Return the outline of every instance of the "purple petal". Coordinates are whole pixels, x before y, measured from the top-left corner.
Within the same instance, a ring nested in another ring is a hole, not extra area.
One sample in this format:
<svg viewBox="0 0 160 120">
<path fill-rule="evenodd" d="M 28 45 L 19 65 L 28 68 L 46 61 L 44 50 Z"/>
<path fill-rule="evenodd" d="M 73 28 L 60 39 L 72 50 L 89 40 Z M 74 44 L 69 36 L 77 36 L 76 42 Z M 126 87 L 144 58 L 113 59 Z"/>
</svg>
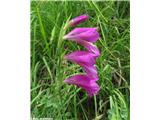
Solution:
<svg viewBox="0 0 160 120">
<path fill-rule="evenodd" d="M 63 82 L 69 83 L 67 84 L 72 84 L 82 88 L 85 90 L 86 90 L 86 91 L 89 95 L 90 96 L 95 95 L 93 94 L 97 94 L 100 89 L 97 83 L 91 79 L 91 78 L 86 75 L 77 75 L 73 76 L 69 78 L 68 78 Z"/>
<path fill-rule="evenodd" d="M 96 67 L 94 66 L 95 62 L 95 54 L 89 53 L 91 52 L 83 51 L 76 51 L 72 53 L 65 56 L 65 60 L 66 59 L 78 64 L 83 67 L 84 70 L 87 74 L 88 75 L 96 81 L 98 80 L 98 75 Z"/>
<path fill-rule="evenodd" d="M 95 54 L 95 58 L 99 56 L 100 54 L 100 52 L 96 45 L 93 44 L 93 43 L 81 40 L 79 40 L 75 42 L 77 42 L 77 43 L 83 46 L 90 52 L 94 53 Z"/>
<path fill-rule="evenodd" d="M 84 51 L 76 51 L 74 52 L 73 52 L 65 56 L 65 59 L 69 60 L 78 64 L 81 65 L 85 64 L 86 65 L 94 65 L 96 61 L 95 62 L 94 54 L 90 52 Z"/>
<path fill-rule="evenodd" d="M 89 18 L 90 17 L 86 15 L 83 15 L 76 17 L 73 19 L 69 21 L 69 25 L 72 26 L 74 26 L 82 22 L 83 22 Z"/>
<path fill-rule="evenodd" d="M 85 71 L 87 75 L 91 78 L 92 78 L 93 81 L 97 81 L 99 79 L 97 70 L 95 66 L 94 65 L 90 66 L 86 65 L 81 65 Z"/>
<path fill-rule="evenodd" d="M 69 39 L 73 41 L 82 40 L 90 42 L 96 42 L 99 38 L 99 33 L 97 32 L 97 28 L 76 28 L 73 30 L 68 34 L 64 36 L 64 39 Z"/>
<path fill-rule="evenodd" d="M 85 32 L 89 30 L 97 30 L 97 28 L 96 27 L 92 28 L 89 28 L 86 27 L 82 28 L 77 28 L 73 29 L 70 33 L 66 34 L 69 35 L 67 36 L 79 34 L 80 33 Z"/>
</svg>

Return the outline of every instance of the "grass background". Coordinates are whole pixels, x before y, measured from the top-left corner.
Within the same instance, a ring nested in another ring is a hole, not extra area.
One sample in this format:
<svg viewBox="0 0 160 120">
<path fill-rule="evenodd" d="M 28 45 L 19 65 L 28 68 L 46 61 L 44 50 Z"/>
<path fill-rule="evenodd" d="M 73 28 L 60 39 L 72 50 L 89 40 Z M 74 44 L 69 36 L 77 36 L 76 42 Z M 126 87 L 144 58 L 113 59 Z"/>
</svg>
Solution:
<svg viewBox="0 0 160 120">
<path fill-rule="evenodd" d="M 100 1 L 96 2 L 90 1 L 31 1 L 31 22 L 30 20 L 31 28 L 31 117 L 36 118 L 53 118 L 53 120 L 125 120 L 129 120 L 130 111 L 129 110 L 130 97 L 129 93 L 130 77 L 130 11 L 130 3 L 127 1 Z M 101 88 L 99 94 L 91 98 L 89 98 L 85 91 L 74 86 L 63 83 L 64 79 L 76 73 L 81 73 L 82 71 L 81 67 L 75 64 L 69 62 L 63 59 L 64 55 L 73 51 L 83 48 L 73 42 L 67 41 L 61 38 L 73 28 L 69 28 L 67 31 L 63 30 L 67 20 L 83 14 L 87 14 L 90 16 L 89 20 L 77 26 L 80 27 L 93 27 L 98 26 L 101 37 L 95 44 L 97 45 L 101 52 L 101 56 L 97 60 L 96 64 L 99 75 L 99 79 L 98 83 Z"/>
</svg>

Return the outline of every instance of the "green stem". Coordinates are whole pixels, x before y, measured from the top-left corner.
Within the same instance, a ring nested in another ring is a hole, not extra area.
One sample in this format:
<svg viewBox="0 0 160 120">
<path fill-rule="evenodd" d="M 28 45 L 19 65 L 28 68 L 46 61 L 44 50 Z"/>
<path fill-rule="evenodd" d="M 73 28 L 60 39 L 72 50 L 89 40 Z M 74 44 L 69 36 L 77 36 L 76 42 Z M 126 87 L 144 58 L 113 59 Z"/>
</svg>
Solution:
<svg viewBox="0 0 160 120">
<path fill-rule="evenodd" d="M 77 120 L 77 114 L 76 101 L 76 89 L 75 87 L 75 91 L 74 100 L 74 108 L 75 120 Z"/>
<path fill-rule="evenodd" d="M 97 109 L 97 104 L 96 95 L 94 95 L 94 99 L 95 109 L 95 113 L 96 117 L 95 118 L 98 116 Z"/>
</svg>

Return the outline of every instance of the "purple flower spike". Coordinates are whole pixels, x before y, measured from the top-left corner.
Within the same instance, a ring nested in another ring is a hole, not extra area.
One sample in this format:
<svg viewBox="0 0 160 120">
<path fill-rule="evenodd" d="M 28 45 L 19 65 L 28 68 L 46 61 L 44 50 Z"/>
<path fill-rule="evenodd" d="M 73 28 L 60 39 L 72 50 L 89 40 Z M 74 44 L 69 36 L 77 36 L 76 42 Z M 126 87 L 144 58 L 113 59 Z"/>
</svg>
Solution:
<svg viewBox="0 0 160 120">
<path fill-rule="evenodd" d="M 81 23 L 82 22 L 83 22 L 89 18 L 90 17 L 86 15 L 83 15 L 79 16 L 69 21 L 69 25 L 72 26 L 74 26 Z"/>
<path fill-rule="evenodd" d="M 97 32 L 97 28 L 76 28 L 73 30 L 68 34 L 64 36 L 64 39 L 69 39 L 73 41 L 84 40 L 85 41 L 92 42 L 96 42 L 99 38 L 99 33 Z"/>
<path fill-rule="evenodd" d="M 72 84 L 82 88 L 87 91 L 87 92 L 89 95 L 90 96 L 94 96 L 92 95 L 97 94 L 100 89 L 97 83 L 91 79 L 91 78 L 86 75 L 77 75 L 73 76 L 69 78 L 68 78 L 65 80 L 63 81 L 69 84 Z"/>
<path fill-rule="evenodd" d="M 89 96 L 93 96 L 93 95 L 97 94 L 100 89 L 99 85 L 95 82 L 99 79 L 97 69 L 95 65 L 97 57 L 100 55 L 100 52 L 96 45 L 93 44 L 93 42 L 95 42 L 100 38 L 99 34 L 97 30 L 99 28 L 75 28 L 75 29 L 71 31 L 71 32 L 64 36 L 64 39 L 68 39 L 75 42 L 84 47 L 88 50 L 86 51 L 75 51 L 65 56 L 64 58 L 81 66 L 86 74 L 82 74 L 76 75 L 66 79 L 67 80 L 63 81 L 69 84 L 75 85 L 82 88 L 83 89 L 87 92 Z M 83 15 L 76 18 L 72 19 L 69 23 L 70 26 L 74 26 L 88 19 L 88 16 Z"/>
</svg>

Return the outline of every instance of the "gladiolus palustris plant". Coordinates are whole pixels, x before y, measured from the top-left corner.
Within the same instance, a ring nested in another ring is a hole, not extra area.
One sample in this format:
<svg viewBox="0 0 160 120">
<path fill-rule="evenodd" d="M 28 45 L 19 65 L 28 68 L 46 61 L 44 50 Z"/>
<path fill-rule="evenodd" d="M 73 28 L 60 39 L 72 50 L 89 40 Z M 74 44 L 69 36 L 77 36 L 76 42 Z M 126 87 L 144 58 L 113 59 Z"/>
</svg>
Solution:
<svg viewBox="0 0 160 120">
<path fill-rule="evenodd" d="M 94 96 L 92 95 L 97 94 L 100 89 L 99 85 L 95 82 L 99 79 L 97 70 L 95 65 L 96 63 L 96 59 L 100 54 L 99 50 L 96 45 L 92 44 L 95 42 L 99 39 L 99 34 L 96 27 L 91 28 L 85 27 L 83 28 L 76 28 L 71 31 L 71 32 L 64 36 L 64 39 L 67 39 L 71 41 L 74 41 L 80 45 L 86 48 L 87 51 L 80 51 L 78 50 L 71 53 L 65 56 L 64 58 L 77 64 L 81 66 L 85 72 L 85 74 L 81 74 L 75 75 L 64 80 L 64 82 L 68 83 L 69 84 L 75 85 L 82 88 L 83 89 L 90 95 L 88 96 Z M 86 15 L 81 15 L 69 21 L 67 27 L 70 27 L 75 26 L 80 23 L 83 22 L 88 19 L 88 16 Z"/>
</svg>

